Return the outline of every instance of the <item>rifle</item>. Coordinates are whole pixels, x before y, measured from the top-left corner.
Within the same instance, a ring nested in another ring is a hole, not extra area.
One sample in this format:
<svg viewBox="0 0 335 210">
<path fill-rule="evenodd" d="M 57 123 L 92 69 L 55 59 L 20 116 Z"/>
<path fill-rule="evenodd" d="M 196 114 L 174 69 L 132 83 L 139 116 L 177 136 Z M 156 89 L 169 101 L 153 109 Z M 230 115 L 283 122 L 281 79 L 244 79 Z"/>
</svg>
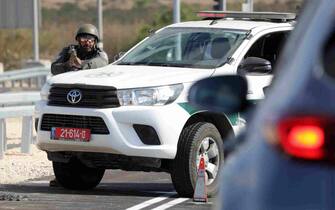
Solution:
<svg viewBox="0 0 335 210">
<path fill-rule="evenodd" d="M 77 56 L 77 52 L 74 45 L 70 45 L 68 53 L 69 53 L 69 61 L 72 67 L 75 67 L 75 69 L 79 69 L 80 68 L 80 64 L 76 64 L 76 60 L 78 59 L 80 60 Z"/>
<path fill-rule="evenodd" d="M 77 57 L 77 52 L 74 45 L 70 45 L 68 53 L 69 53 L 71 59 L 72 56 L 73 57 Z"/>
</svg>

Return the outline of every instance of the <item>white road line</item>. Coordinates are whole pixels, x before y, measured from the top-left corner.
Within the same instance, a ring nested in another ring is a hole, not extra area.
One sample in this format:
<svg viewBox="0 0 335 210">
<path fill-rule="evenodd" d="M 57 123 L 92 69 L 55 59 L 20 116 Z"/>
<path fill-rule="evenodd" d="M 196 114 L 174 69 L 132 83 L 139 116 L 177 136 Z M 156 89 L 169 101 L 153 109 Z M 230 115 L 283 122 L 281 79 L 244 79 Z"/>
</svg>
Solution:
<svg viewBox="0 0 335 210">
<path fill-rule="evenodd" d="M 139 204 L 132 207 L 125 209 L 128 210 L 139 210 L 151 205 L 162 201 L 168 198 L 169 197 L 159 197 L 151 199 Z"/>
<path fill-rule="evenodd" d="M 190 198 L 178 198 L 176 199 L 175 199 L 169 202 L 157 207 L 151 210 L 164 210 L 169 208 L 180 203 L 184 202 Z"/>
<path fill-rule="evenodd" d="M 40 181 L 29 181 L 23 183 L 25 184 L 49 184 L 49 181 L 42 180 Z"/>
</svg>

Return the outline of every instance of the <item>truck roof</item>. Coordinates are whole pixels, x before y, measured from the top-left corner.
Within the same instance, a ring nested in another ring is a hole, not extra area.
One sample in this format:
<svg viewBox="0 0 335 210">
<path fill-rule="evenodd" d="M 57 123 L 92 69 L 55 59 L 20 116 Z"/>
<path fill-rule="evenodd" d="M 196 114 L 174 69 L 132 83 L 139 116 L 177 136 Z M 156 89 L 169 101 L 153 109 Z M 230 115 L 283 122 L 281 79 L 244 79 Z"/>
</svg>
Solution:
<svg viewBox="0 0 335 210">
<path fill-rule="evenodd" d="M 293 25 L 294 21 L 281 23 L 276 22 L 262 21 L 246 20 L 224 19 L 220 19 L 216 20 L 207 20 L 195 21 L 183 22 L 170 25 L 167 27 L 193 27 L 214 28 L 220 28 L 238 30 L 252 30 L 256 28 L 262 28 L 267 29 L 265 28 L 284 27 L 293 27 Z"/>
</svg>

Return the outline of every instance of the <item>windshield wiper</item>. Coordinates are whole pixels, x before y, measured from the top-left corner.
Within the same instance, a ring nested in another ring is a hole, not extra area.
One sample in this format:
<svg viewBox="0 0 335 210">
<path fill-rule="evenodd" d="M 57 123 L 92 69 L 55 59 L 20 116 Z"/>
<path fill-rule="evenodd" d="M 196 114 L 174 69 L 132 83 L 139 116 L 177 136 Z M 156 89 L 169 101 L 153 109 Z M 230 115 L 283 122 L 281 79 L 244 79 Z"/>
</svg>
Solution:
<svg viewBox="0 0 335 210">
<path fill-rule="evenodd" d="M 174 67 L 188 67 L 193 66 L 193 64 L 177 63 L 149 63 L 146 65 L 153 66 L 159 66 Z"/>
<path fill-rule="evenodd" d="M 117 63 L 117 65 L 132 65 L 132 63 L 128 62 L 120 62 L 122 63 Z"/>
<path fill-rule="evenodd" d="M 117 65 L 147 65 L 147 62 L 120 62 L 122 63 L 118 63 Z"/>
<path fill-rule="evenodd" d="M 160 62 L 162 63 L 152 62 L 120 62 L 122 63 L 118 63 L 118 65 L 142 65 L 153 66 L 157 66 L 174 67 L 189 67 L 193 66 L 193 64 L 177 63 L 166 63 Z"/>
</svg>

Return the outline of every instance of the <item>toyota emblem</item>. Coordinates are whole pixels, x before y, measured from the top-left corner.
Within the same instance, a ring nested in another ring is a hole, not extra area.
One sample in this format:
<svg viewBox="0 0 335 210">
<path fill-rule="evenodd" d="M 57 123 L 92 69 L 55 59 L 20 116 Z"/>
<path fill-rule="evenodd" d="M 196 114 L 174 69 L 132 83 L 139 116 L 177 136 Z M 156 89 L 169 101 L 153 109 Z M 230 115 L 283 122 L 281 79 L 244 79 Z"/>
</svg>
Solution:
<svg viewBox="0 0 335 210">
<path fill-rule="evenodd" d="M 82 98 L 82 94 L 80 90 L 76 89 L 72 89 L 74 90 L 70 90 L 67 95 L 67 101 L 71 104 L 78 104 L 76 103 L 80 102 L 81 98 Z"/>
</svg>

